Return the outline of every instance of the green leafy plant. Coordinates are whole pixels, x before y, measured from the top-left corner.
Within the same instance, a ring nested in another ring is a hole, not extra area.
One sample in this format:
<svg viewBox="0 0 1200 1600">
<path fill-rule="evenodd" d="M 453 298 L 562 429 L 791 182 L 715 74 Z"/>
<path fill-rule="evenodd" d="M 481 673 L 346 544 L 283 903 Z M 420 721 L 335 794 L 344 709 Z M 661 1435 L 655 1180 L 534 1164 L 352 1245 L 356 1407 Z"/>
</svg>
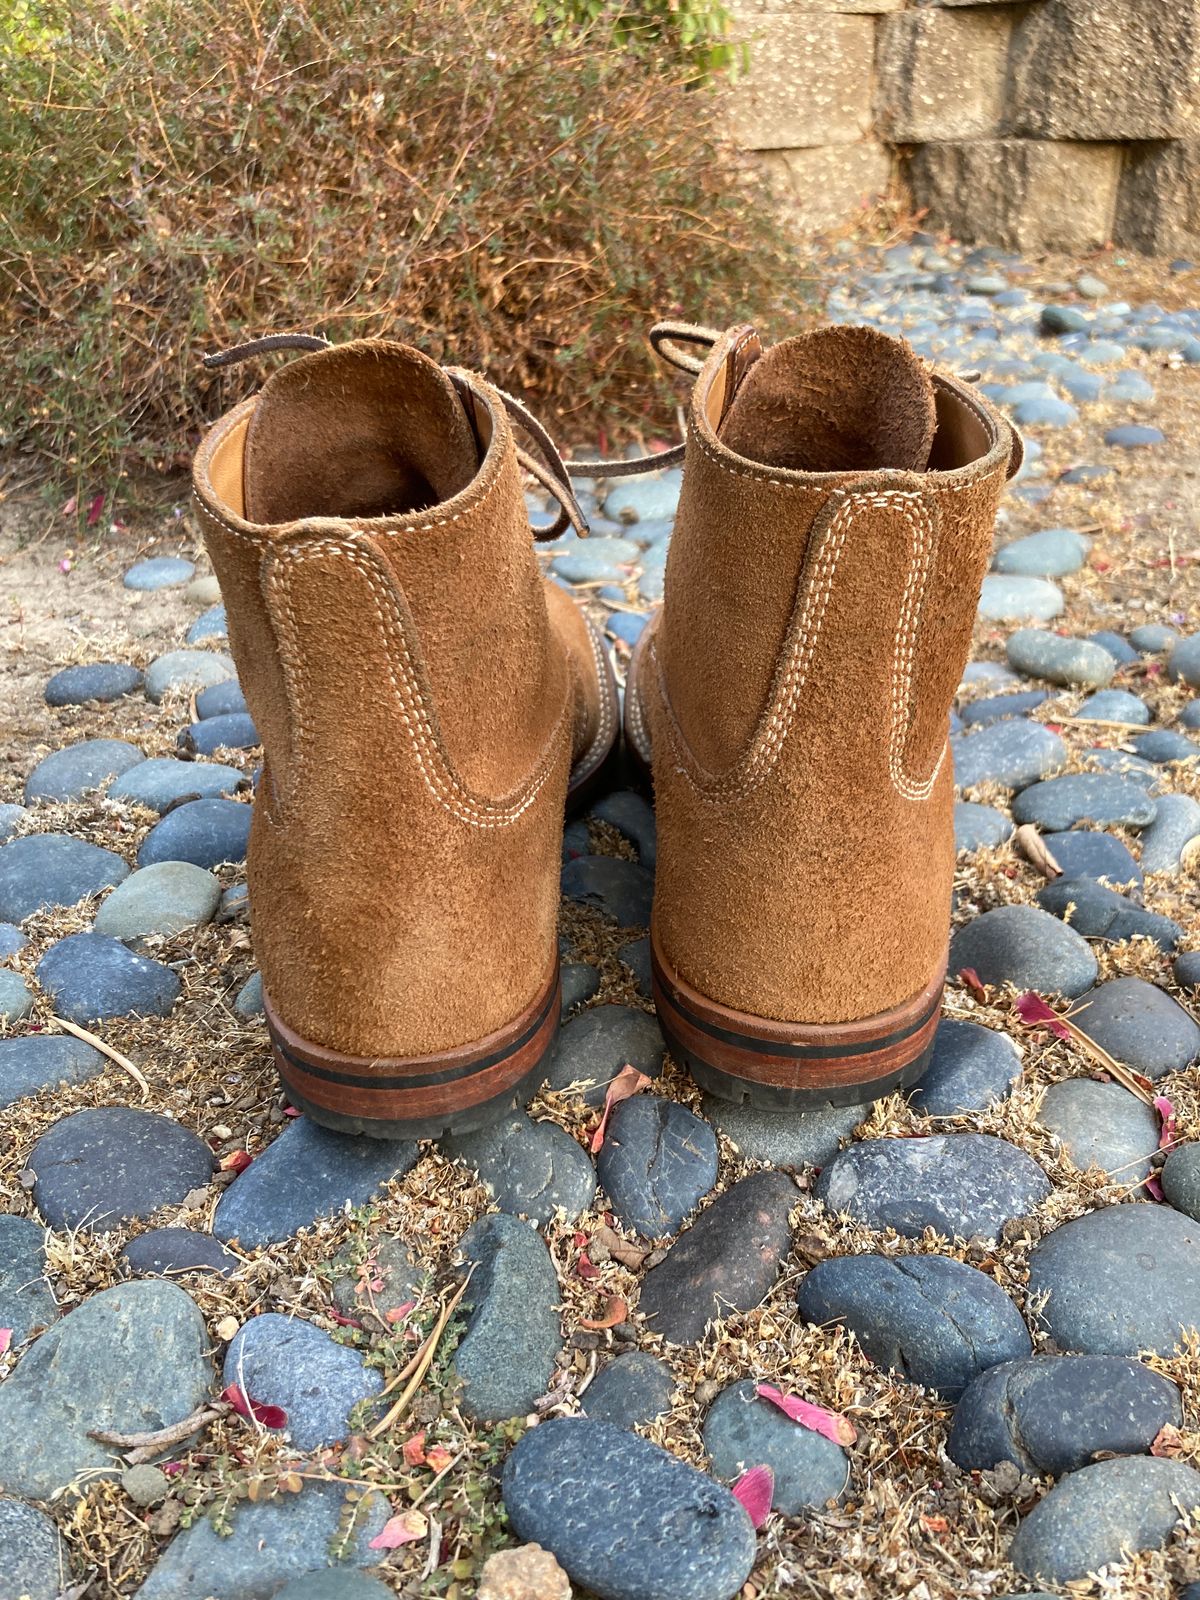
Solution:
<svg viewBox="0 0 1200 1600">
<path fill-rule="evenodd" d="M 744 65 L 745 48 L 729 42 L 733 16 L 719 0 L 647 0 L 635 7 L 608 0 L 537 0 L 535 18 L 550 25 L 555 43 L 562 43 L 571 33 L 586 28 L 606 33 L 622 47 L 636 51 L 667 49 L 702 79 Z"/>
<path fill-rule="evenodd" d="M 201 427 L 256 376 L 205 374 L 198 359 L 205 350 L 273 329 L 317 329 L 336 339 L 385 333 L 418 343 L 433 356 L 488 370 L 576 440 L 608 425 L 672 428 L 672 397 L 645 346 L 645 324 L 663 314 L 734 320 L 791 303 L 800 273 L 753 172 L 720 142 L 719 95 L 705 86 L 689 89 L 673 50 L 648 37 L 634 53 L 589 28 L 550 44 L 546 23 L 499 0 L 138 0 L 24 0 L 21 49 L 5 59 L 0 131 L 0 438 L 96 490 L 129 468 L 183 466 Z"/>
</svg>

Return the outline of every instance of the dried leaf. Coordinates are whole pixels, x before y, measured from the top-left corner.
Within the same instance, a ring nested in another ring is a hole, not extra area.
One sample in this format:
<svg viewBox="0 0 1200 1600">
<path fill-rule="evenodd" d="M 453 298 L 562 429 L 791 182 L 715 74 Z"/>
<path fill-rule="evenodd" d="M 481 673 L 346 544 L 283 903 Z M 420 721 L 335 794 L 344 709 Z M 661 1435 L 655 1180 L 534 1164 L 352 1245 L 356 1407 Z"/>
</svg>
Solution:
<svg viewBox="0 0 1200 1600">
<path fill-rule="evenodd" d="M 294 1494 L 300 1493 L 303 1487 L 303 1481 L 300 1475 L 294 1471 L 285 1473 L 278 1479 L 279 1488 Z"/>
<path fill-rule="evenodd" d="M 1176 1110 L 1172 1101 L 1164 1095 L 1159 1094 L 1154 1097 L 1153 1105 L 1161 1120 L 1159 1143 L 1159 1149 L 1168 1148 L 1176 1142 Z"/>
<path fill-rule="evenodd" d="M 590 1280 L 599 1276 L 599 1269 L 589 1260 L 586 1250 L 579 1255 L 576 1266 L 579 1275 L 586 1280 Z"/>
<path fill-rule="evenodd" d="M 590 1148 L 592 1154 L 596 1154 L 603 1144 L 611 1112 L 616 1106 L 650 1084 L 650 1078 L 627 1063 L 611 1082 L 607 1092 L 602 1117 L 593 1135 Z"/>
<path fill-rule="evenodd" d="M 1185 1451 L 1184 1441 L 1179 1429 L 1168 1422 L 1161 1427 L 1150 1448 L 1150 1454 L 1157 1457 L 1174 1459 L 1183 1455 Z"/>
<path fill-rule="evenodd" d="M 732 1494 L 743 1505 L 755 1530 L 762 1528 L 770 1512 L 774 1490 L 774 1473 L 768 1465 L 757 1465 L 744 1472 L 732 1486 Z"/>
<path fill-rule="evenodd" d="M 220 1163 L 220 1170 L 233 1172 L 238 1175 L 251 1165 L 253 1159 L 246 1150 L 237 1150 L 224 1157 Z"/>
<path fill-rule="evenodd" d="M 1062 868 L 1046 845 L 1041 835 L 1033 824 L 1022 824 L 1015 831 L 1014 842 L 1030 863 L 1050 881 L 1062 876 Z"/>
<path fill-rule="evenodd" d="M 391 1550 L 424 1538 L 428 1530 L 427 1518 L 419 1511 L 411 1510 L 405 1513 L 392 1516 L 377 1536 L 369 1542 L 368 1548 L 375 1550 Z"/>
<path fill-rule="evenodd" d="M 221 1398 L 242 1416 L 257 1423 L 266 1428 L 279 1430 L 287 1427 L 287 1412 L 280 1407 L 255 1401 L 247 1397 L 239 1385 L 231 1383 L 222 1393 Z"/>
<path fill-rule="evenodd" d="M 440 1473 L 450 1466 L 455 1458 L 448 1449 L 440 1445 L 430 1447 L 426 1454 L 427 1465 L 436 1473 Z"/>
<path fill-rule="evenodd" d="M 389 1324 L 394 1325 L 405 1320 L 418 1304 L 416 1300 L 408 1300 L 397 1306 L 389 1309 L 385 1314 L 385 1319 Z"/>
<path fill-rule="evenodd" d="M 328 1314 L 337 1325 L 361 1330 L 363 1326 L 361 1320 L 343 1314 L 333 1307 L 329 1307 Z"/>
<path fill-rule="evenodd" d="M 608 1302 L 605 1315 L 598 1319 L 579 1319 L 578 1328 L 595 1331 L 612 1328 L 625 1321 L 628 1314 L 628 1308 L 625 1300 L 618 1296 L 611 1296 Z"/>
<path fill-rule="evenodd" d="M 852 1423 L 846 1418 L 793 1396 L 786 1395 L 772 1385 L 758 1383 L 755 1394 L 780 1408 L 792 1420 L 842 1446 L 852 1445 L 858 1436 Z"/>
<path fill-rule="evenodd" d="M 423 1465 L 427 1459 L 424 1447 L 426 1433 L 423 1429 L 405 1441 L 402 1447 L 402 1456 L 406 1465 L 413 1467 Z"/>
<path fill-rule="evenodd" d="M 102 491 L 93 497 L 88 506 L 86 517 L 86 523 L 88 527 L 94 526 L 99 519 L 105 500 L 105 493 Z"/>
<path fill-rule="evenodd" d="M 938 1535 L 944 1535 L 950 1530 L 946 1517 L 921 1514 L 919 1520 L 923 1528 L 930 1533 Z"/>
<path fill-rule="evenodd" d="M 981 1003 L 986 1003 L 986 990 L 976 970 L 972 967 L 965 967 L 960 970 L 958 975 L 960 980 L 976 1000 Z"/>
<path fill-rule="evenodd" d="M 601 1226 L 596 1229 L 593 1235 L 593 1243 L 603 1245 L 611 1259 L 628 1268 L 635 1271 L 641 1267 L 650 1252 L 648 1248 L 638 1244 L 624 1240 L 616 1230 L 607 1226 Z"/>
<path fill-rule="evenodd" d="M 1061 1040 L 1069 1042 L 1072 1037 L 1072 1031 L 1068 1023 L 1055 1012 L 1041 996 L 1032 991 L 1028 991 L 1016 999 L 1015 1009 L 1020 1020 L 1028 1027 L 1045 1026 Z"/>
<path fill-rule="evenodd" d="M 1152 1173 L 1143 1181 L 1143 1188 L 1154 1200 L 1160 1203 L 1165 1202 L 1165 1195 L 1159 1177 Z"/>
</svg>

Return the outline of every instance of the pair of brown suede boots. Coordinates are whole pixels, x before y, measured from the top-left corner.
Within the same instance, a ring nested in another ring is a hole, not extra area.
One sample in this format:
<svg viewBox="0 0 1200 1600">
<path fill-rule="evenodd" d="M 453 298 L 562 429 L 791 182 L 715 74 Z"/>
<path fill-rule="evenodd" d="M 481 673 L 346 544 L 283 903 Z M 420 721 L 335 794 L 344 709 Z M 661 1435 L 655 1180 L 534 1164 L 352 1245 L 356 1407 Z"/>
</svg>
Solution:
<svg viewBox="0 0 1200 1600">
<path fill-rule="evenodd" d="M 556 493 L 568 518 L 585 532 L 563 463 L 525 410 L 482 379 L 385 340 L 316 349 L 322 341 L 284 338 L 247 346 L 308 348 L 214 426 L 196 455 L 194 496 L 227 609 L 232 653 L 265 750 L 248 855 L 253 931 L 277 1066 L 292 1101 L 326 1126 L 391 1138 L 468 1130 L 526 1100 L 540 1083 L 561 1011 L 556 921 L 564 811 L 585 800 L 621 736 L 616 683 L 602 638 L 568 594 L 540 574 L 523 495 L 526 468 Z M 764 1106 L 860 1102 L 918 1077 L 929 1057 L 945 972 L 954 845 L 947 713 L 964 665 L 1002 484 L 1019 466 L 1019 443 L 999 414 L 961 381 L 929 372 L 904 343 L 864 328 L 825 328 L 764 349 L 748 325 L 721 334 L 664 324 L 651 335 L 663 355 L 696 377 L 687 418 L 683 488 L 666 568 L 664 604 L 643 632 L 629 669 L 623 721 L 630 754 L 653 774 L 659 845 L 651 941 L 657 1014 L 672 1052 L 715 1094 Z M 518 423 L 542 450 L 540 467 L 515 445 Z"/>
</svg>

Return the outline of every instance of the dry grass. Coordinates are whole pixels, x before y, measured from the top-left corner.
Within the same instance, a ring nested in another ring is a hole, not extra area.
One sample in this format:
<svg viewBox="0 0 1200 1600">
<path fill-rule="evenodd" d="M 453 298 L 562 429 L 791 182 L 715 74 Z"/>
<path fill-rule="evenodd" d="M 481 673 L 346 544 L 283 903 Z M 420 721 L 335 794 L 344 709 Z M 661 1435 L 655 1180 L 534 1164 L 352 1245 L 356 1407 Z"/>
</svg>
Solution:
<svg viewBox="0 0 1200 1600">
<path fill-rule="evenodd" d="M 639 54 L 615 46 L 604 30 L 570 30 L 555 44 L 529 7 L 488 0 L 232 0 L 151 0 L 132 8 L 105 0 L 31 0 L 35 42 L 9 58 L 0 39 L 6 93 L 0 120 L 0 346 L 7 378 L 0 400 L 0 432 L 93 491 L 130 465 L 179 466 L 203 421 L 225 406 L 242 380 L 202 373 L 202 350 L 275 329 L 323 330 L 336 340 L 383 333 L 417 342 L 433 356 L 487 369 L 576 435 L 603 422 L 654 428 L 672 424 L 670 395 L 655 375 L 642 333 L 653 317 L 685 311 L 722 319 L 796 304 L 801 272 L 775 232 L 758 180 L 719 140 L 715 90 L 693 84 L 675 56 L 649 38 Z"/>
</svg>

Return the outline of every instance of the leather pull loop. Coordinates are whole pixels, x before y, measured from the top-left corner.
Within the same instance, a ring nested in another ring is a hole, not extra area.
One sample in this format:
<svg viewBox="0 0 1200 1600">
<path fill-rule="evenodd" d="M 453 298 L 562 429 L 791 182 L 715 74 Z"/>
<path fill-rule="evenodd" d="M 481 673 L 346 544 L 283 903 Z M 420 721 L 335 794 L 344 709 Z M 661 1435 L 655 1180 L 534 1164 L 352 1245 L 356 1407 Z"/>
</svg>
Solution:
<svg viewBox="0 0 1200 1600">
<path fill-rule="evenodd" d="M 707 352 L 713 348 L 722 336 L 721 331 L 701 325 L 679 322 L 663 321 L 650 328 L 648 337 L 656 355 L 669 365 L 689 375 L 696 376 L 701 372 Z M 703 351 L 705 355 L 695 355 L 676 347 L 681 345 L 692 346 Z"/>
<path fill-rule="evenodd" d="M 202 359 L 202 364 L 207 371 L 235 365 L 257 356 L 283 350 L 308 352 L 321 351 L 331 348 L 331 342 L 323 336 L 298 333 L 283 333 L 260 337 L 226 349 L 205 355 Z"/>
</svg>

